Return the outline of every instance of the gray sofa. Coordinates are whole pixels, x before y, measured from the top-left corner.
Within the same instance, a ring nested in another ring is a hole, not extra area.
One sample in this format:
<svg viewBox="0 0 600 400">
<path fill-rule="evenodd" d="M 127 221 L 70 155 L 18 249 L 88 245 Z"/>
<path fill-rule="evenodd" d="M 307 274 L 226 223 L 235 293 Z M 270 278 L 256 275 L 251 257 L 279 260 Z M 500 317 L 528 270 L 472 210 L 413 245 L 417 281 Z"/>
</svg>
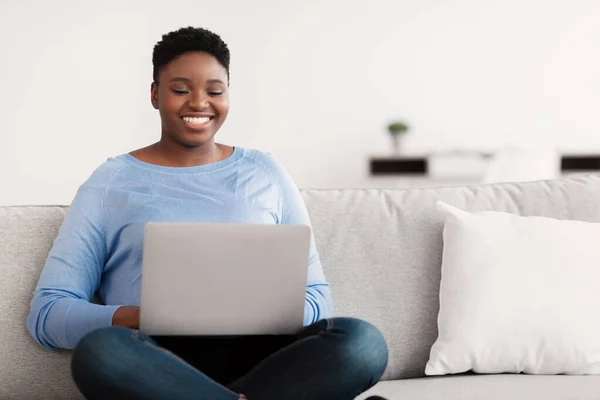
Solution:
<svg viewBox="0 0 600 400">
<path fill-rule="evenodd" d="M 326 274 L 331 283 L 337 316 L 355 316 L 369 321 L 381 329 L 388 342 L 390 354 L 389 364 L 383 380 L 367 394 L 381 394 L 391 399 L 428 400 L 532 400 L 587 400 L 600 400 L 600 376 L 573 376 L 483 375 L 463 374 L 458 376 L 424 377 L 424 369 L 437 334 L 438 295 L 442 249 L 442 218 L 435 212 L 434 203 L 439 199 L 468 210 L 496 210 L 522 214 L 600 222 L 600 176 L 587 176 L 560 180 L 511 184 L 498 184 L 438 189 L 382 190 L 302 190 L 311 217 L 316 240 Z M 25 321 L 31 295 L 46 257 L 67 209 L 59 206 L 35 206 L 31 207 L 0 207 L 0 399 L 75 399 L 80 397 L 70 378 L 68 351 L 49 352 L 36 345 L 26 332 Z"/>
</svg>

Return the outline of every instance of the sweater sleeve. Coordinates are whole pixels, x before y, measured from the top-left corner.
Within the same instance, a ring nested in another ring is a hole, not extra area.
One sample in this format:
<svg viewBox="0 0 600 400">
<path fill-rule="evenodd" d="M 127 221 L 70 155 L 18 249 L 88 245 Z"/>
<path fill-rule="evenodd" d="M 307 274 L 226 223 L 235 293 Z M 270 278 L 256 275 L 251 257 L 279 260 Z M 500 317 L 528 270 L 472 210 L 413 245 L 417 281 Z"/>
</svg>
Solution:
<svg viewBox="0 0 600 400">
<path fill-rule="evenodd" d="M 311 232 L 306 295 L 305 300 L 304 323 L 305 327 L 319 320 L 332 317 L 333 307 L 330 289 L 329 285 L 324 275 L 322 265 L 317 251 L 313 233 Z M 308 212 L 300 192 L 290 176 L 287 172 L 270 154 L 270 165 L 281 191 L 281 224 L 298 224 L 311 226 Z"/>
<path fill-rule="evenodd" d="M 99 285 L 106 257 L 106 248 L 103 221 L 103 196 L 106 179 L 98 171 L 79 188 L 46 261 L 33 296 L 27 321 L 27 328 L 32 336 L 39 344 L 48 349 L 62 348 L 69 349 L 74 348 L 81 338 L 89 332 L 99 328 L 111 326 L 113 314 L 119 306 L 107 306 L 94 304 L 90 302 Z"/>
</svg>

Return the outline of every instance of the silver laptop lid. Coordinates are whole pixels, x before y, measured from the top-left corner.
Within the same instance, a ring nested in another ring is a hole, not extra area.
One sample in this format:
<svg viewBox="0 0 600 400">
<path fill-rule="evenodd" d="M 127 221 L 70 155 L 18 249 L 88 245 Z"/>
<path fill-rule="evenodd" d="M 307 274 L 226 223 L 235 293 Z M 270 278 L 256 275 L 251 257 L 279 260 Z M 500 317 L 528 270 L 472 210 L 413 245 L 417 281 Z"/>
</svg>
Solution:
<svg viewBox="0 0 600 400">
<path fill-rule="evenodd" d="M 302 329 L 310 239 L 310 227 L 302 225 L 215 224 L 211 223 L 149 223 L 145 226 L 140 307 L 140 331 L 152 335 L 233 335 L 292 334 Z"/>
</svg>

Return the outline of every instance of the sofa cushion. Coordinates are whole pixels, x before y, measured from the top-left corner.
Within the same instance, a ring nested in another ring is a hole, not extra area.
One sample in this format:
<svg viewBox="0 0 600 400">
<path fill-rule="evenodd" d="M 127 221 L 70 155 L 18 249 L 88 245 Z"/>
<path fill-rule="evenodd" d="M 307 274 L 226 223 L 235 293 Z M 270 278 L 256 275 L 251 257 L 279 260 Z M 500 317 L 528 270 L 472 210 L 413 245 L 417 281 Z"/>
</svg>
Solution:
<svg viewBox="0 0 600 400">
<path fill-rule="evenodd" d="M 596 400 L 600 398 L 600 376 L 566 376 L 510 374 L 499 375 L 461 375 L 412 379 L 381 382 L 356 399 L 363 400 L 370 395 L 379 395 L 391 400 L 413 399 L 424 400 Z"/>
<path fill-rule="evenodd" d="M 491 373 L 564 374 L 573 375 L 600 374 L 600 319 L 597 314 L 600 309 L 600 244 L 600 223 L 562 220 L 540 217 L 525 217 L 512 214 L 492 211 L 469 213 L 439 201 L 437 209 L 445 215 L 443 261 L 441 269 L 440 308 L 438 319 L 439 337 L 431 349 L 430 358 L 425 371 L 426 375 L 441 375 L 466 372 Z"/>
<path fill-rule="evenodd" d="M 529 216 L 540 216 L 596 222 L 600 222 L 600 176 L 585 176 L 559 180 L 439 188 L 368 190 L 304 190 L 303 195 L 309 211 L 315 234 L 315 238 L 326 276 L 331 283 L 335 316 L 354 316 L 371 322 L 381 330 L 387 340 L 390 354 L 388 367 L 383 379 L 411 378 L 423 376 L 431 348 L 437 337 L 437 323 L 443 242 L 442 237 L 444 215 L 436 211 L 436 202 L 440 200 L 468 211 L 494 210 Z"/>
</svg>

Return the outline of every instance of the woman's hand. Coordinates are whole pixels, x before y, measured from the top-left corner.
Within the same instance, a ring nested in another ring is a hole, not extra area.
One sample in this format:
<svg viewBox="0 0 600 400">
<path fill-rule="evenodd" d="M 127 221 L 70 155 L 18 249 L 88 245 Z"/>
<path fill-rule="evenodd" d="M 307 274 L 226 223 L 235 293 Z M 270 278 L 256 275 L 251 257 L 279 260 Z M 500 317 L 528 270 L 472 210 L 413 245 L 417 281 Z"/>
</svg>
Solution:
<svg viewBox="0 0 600 400">
<path fill-rule="evenodd" d="M 112 324 L 114 326 L 120 326 L 129 328 L 134 329 L 139 329 L 140 306 L 122 306 L 117 309 L 113 315 Z"/>
</svg>

